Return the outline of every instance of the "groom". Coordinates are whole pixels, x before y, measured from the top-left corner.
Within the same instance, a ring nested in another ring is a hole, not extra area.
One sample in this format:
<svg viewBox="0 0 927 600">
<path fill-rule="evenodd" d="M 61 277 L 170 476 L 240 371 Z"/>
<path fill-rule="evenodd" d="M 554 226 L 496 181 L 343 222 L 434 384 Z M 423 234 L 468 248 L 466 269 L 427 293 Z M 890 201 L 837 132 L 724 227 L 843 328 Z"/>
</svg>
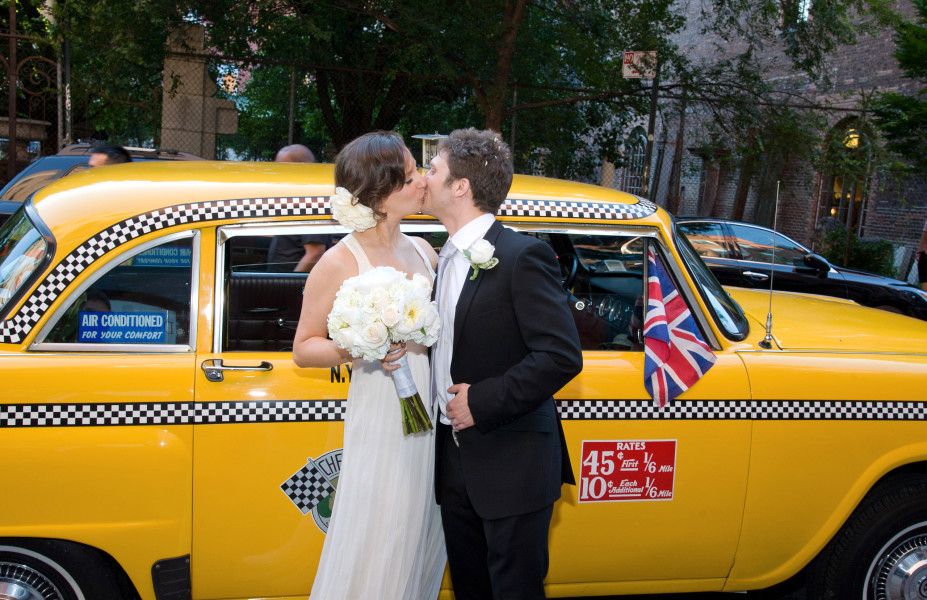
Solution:
<svg viewBox="0 0 927 600">
<path fill-rule="evenodd" d="M 457 129 L 441 142 L 426 179 L 426 195 L 422 212 L 439 218 L 450 234 L 439 258 L 436 294 L 442 328 L 432 355 L 432 386 L 440 412 L 436 441 L 436 496 L 441 508 L 451 576 L 456 600 L 519 599 L 545 598 L 543 584 L 548 568 L 548 535 L 554 502 L 560 497 L 561 483 L 575 484 L 553 395 L 582 370 L 582 358 L 578 336 L 560 281 L 555 254 L 547 244 L 503 227 L 494 217 L 511 187 L 513 171 L 510 151 L 496 132 Z M 486 241 L 495 247 L 491 256 Z"/>
</svg>

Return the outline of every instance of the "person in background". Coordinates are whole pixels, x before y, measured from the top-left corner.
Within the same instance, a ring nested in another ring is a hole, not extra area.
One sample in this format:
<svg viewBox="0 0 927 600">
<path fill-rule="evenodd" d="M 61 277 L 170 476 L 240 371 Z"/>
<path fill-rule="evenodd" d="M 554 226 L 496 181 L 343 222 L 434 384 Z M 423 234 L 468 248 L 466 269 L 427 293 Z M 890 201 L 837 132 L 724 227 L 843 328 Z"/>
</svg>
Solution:
<svg viewBox="0 0 927 600">
<path fill-rule="evenodd" d="M 275 236 L 271 242 L 268 252 L 267 264 L 270 271 L 282 271 L 309 272 L 322 255 L 332 244 L 332 235 L 314 235 L 285 235 Z M 282 148 L 276 153 L 275 162 L 316 163 L 314 155 L 307 147 L 299 144 L 293 144 Z"/>
<path fill-rule="evenodd" d="M 918 271 L 918 280 L 921 288 L 925 291 L 927 291 L 927 222 L 925 222 L 924 229 L 920 242 L 917 255 Z"/>
<path fill-rule="evenodd" d="M 103 144 L 92 147 L 88 165 L 92 168 L 123 163 L 132 162 L 133 160 L 129 152 L 121 146 L 114 144 Z"/>
<path fill-rule="evenodd" d="M 275 162 L 315 163 L 316 159 L 312 151 L 305 146 L 300 144 L 292 144 L 282 148 L 276 153 Z"/>
</svg>

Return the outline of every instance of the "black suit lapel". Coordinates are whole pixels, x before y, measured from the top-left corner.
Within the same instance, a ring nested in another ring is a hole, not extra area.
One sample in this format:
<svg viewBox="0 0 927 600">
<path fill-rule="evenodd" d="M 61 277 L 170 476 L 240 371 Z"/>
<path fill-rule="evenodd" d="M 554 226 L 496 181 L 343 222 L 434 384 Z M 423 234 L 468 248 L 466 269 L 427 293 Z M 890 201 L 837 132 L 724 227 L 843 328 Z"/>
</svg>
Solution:
<svg viewBox="0 0 927 600">
<path fill-rule="evenodd" d="M 454 326 L 454 351 L 456 354 L 456 349 L 463 327 L 464 322 L 470 305 L 477 292 L 482 281 L 485 273 L 481 272 L 475 279 L 471 280 L 473 270 L 471 266 L 467 273 L 464 285 L 461 291 L 456 307 Z M 502 225 L 496 220 L 491 226 L 483 238 L 495 245 L 498 237 L 503 229 Z"/>
</svg>

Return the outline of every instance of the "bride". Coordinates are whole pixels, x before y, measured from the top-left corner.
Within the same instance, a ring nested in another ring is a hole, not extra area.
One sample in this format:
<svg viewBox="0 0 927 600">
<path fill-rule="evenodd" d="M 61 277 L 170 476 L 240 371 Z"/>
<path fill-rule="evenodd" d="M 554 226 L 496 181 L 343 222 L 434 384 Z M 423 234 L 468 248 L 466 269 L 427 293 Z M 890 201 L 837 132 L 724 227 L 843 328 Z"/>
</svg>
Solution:
<svg viewBox="0 0 927 600">
<path fill-rule="evenodd" d="M 354 358 L 345 412 L 343 459 L 331 518 L 310 600 L 373 599 L 436 599 L 444 571 L 446 555 L 439 511 L 434 499 L 434 430 L 403 436 L 399 399 L 386 363 Z M 336 158 L 335 183 L 354 196 L 350 203 L 333 203 L 333 216 L 353 232 L 325 253 L 308 276 L 300 318 L 294 341 L 294 360 L 299 367 L 325 368 L 352 361 L 352 357 L 327 337 L 327 318 L 342 282 L 376 266 L 391 266 L 410 277 L 417 272 L 433 282 L 437 255 L 426 241 L 400 233 L 401 218 L 421 211 L 425 190 L 424 181 L 401 137 L 394 132 L 374 132 L 363 135 L 346 145 Z M 431 412 L 430 381 L 427 348 L 410 342 L 404 347 L 414 381 L 425 406 Z"/>
</svg>

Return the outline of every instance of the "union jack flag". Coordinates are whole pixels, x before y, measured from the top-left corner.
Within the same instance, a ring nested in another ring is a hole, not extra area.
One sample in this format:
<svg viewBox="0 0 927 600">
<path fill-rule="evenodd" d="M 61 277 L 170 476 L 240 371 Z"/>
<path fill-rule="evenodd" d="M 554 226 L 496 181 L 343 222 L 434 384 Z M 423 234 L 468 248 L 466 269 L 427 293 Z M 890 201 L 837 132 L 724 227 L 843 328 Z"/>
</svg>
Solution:
<svg viewBox="0 0 927 600">
<path fill-rule="evenodd" d="M 644 371 L 644 385 L 657 406 L 663 407 L 696 383 L 715 363 L 716 357 L 701 336 L 690 311 L 652 249 L 648 250 L 649 273 L 648 282 L 648 308 L 644 324 L 645 366 Z"/>
</svg>

